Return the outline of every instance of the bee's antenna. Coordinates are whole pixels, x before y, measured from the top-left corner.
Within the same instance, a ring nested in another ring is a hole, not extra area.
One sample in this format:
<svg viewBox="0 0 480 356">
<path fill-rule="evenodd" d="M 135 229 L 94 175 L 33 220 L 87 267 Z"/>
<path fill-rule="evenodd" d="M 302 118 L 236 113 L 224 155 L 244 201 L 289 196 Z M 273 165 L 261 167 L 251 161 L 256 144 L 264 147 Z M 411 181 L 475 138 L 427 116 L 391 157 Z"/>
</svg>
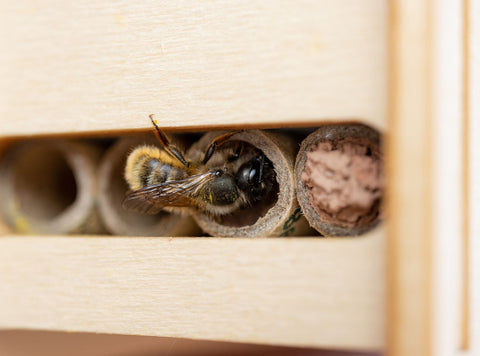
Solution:
<svg viewBox="0 0 480 356">
<path fill-rule="evenodd" d="M 155 129 L 155 132 L 158 139 L 164 147 L 166 147 L 170 145 L 170 142 L 168 138 L 165 134 L 158 126 L 156 122 L 153 117 L 155 116 L 152 114 L 150 114 L 149 117 Z"/>
<path fill-rule="evenodd" d="M 155 133 L 158 139 L 166 152 L 179 161 L 186 167 L 190 167 L 190 164 L 183 156 L 174 145 L 171 144 L 170 141 L 166 135 L 158 126 L 156 122 L 153 118 L 154 114 L 150 114 L 149 117 L 155 129 Z"/>
<path fill-rule="evenodd" d="M 212 156 L 217 148 L 222 145 L 226 142 L 234 135 L 242 131 L 243 130 L 235 130 L 219 136 L 212 140 L 211 144 L 207 147 L 203 161 L 203 165 L 204 163 L 205 165 Z"/>
</svg>

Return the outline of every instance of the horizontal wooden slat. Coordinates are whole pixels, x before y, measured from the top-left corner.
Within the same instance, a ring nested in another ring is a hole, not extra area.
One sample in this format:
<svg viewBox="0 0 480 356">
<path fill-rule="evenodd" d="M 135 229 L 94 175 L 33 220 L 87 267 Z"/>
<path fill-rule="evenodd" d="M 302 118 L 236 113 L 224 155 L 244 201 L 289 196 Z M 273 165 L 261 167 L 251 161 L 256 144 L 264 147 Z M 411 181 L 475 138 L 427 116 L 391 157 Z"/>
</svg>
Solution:
<svg viewBox="0 0 480 356">
<path fill-rule="evenodd" d="M 237 343 L 171 338 L 154 337 L 130 335 L 120 335 L 89 333 L 76 333 L 26 330 L 0 331 L 0 355 L 13 356 L 83 356 L 87 355 L 92 356 L 119 355 L 124 356 L 146 355 L 177 356 L 222 356 L 227 355 L 238 356 L 242 355 L 257 356 L 381 356 L 376 353 L 361 353 L 354 351 L 348 351 L 313 349 L 284 347 L 278 346 Z"/>
<path fill-rule="evenodd" d="M 363 237 L 331 239 L 313 238 L 228 239 L 224 238 L 156 238 L 88 237 L 32 237 L 6 236 L 0 238 L 0 328 L 26 328 L 167 336 L 284 345 L 365 349 L 377 349 L 384 346 L 385 310 L 384 269 L 384 229 L 378 229 Z"/>
<path fill-rule="evenodd" d="M 296 1 L 163 1 L 157 2 L 95 1 L 64 1 L 2 0 L 0 7 L 0 135 L 13 135 L 104 131 L 150 127 L 146 115 L 154 112 L 163 127 L 194 127 L 264 124 L 276 126 L 291 125 L 311 125 L 325 119 L 332 120 L 349 119 L 362 120 L 378 128 L 386 127 L 386 24 L 387 2 L 382 0 Z"/>
</svg>

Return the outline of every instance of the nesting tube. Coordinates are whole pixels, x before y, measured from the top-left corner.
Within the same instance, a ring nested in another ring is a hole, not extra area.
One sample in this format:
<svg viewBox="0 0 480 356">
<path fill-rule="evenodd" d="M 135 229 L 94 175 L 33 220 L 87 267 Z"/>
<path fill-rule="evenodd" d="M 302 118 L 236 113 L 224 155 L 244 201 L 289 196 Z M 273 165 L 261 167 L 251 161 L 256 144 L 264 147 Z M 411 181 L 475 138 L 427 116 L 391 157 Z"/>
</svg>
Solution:
<svg viewBox="0 0 480 356">
<path fill-rule="evenodd" d="M 383 175 L 383 160 L 380 142 L 380 134 L 374 129 L 362 124 L 333 124 L 321 127 L 308 136 L 302 143 L 296 161 L 295 171 L 297 188 L 297 197 L 303 212 L 310 225 L 324 236 L 350 236 L 362 234 L 376 226 L 382 218 L 381 204 L 384 180 Z"/>
<path fill-rule="evenodd" d="M 275 178 L 272 189 L 267 196 L 263 197 L 252 205 L 245 206 L 227 215 L 216 216 L 202 212 L 195 212 L 193 216 L 203 231 L 213 236 L 233 237 L 293 236 L 308 233 L 309 229 L 308 224 L 302 216 L 295 195 L 294 172 L 294 160 L 297 144 L 292 138 L 284 135 L 266 132 L 259 130 L 247 130 L 239 132 L 230 138 L 230 142 L 240 141 L 244 145 L 248 146 L 250 150 L 256 150 L 262 153 L 272 164 Z M 186 155 L 194 162 L 201 162 L 205 151 L 213 139 L 226 132 L 209 132 L 193 145 Z M 222 155 L 219 151 L 217 162 L 207 163 L 207 168 L 222 168 Z"/>
<path fill-rule="evenodd" d="M 36 140 L 31 142 L 17 144 L 7 150 L 0 165 L 0 210 L 3 221 L 16 233 L 46 234 L 104 233 L 96 208 L 96 170 L 100 153 L 96 147 L 85 143 L 61 140 Z"/>
<path fill-rule="evenodd" d="M 130 152 L 139 145 L 155 145 L 157 142 L 150 136 L 137 136 L 120 139 L 109 148 L 102 158 L 98 173 L 99 192 L 98 197 L 100 213 L 107 229 L 113 234 L 117 235 L 138 236 L 187 236 L 198 235 L 199 231 L 198 227 L 190 216 L 178 215 L 166 212 L 162 212 L 155 215 L 147 215 L 127 210 L 122 207 L 122 202 L 126 194 L 129 189 L 124 177 L 124 172 L 127 158 Z"/>
<path fill-rule="evenodd" d="M 2 159 L 4 156 L 9 147 L 12 146 L 15 141 L 4 140 L 0 140 L 0 168 L 1 170 L 2 163 Z M 0 236 L 5 234 L 12 233 L 12 231 L 10 227 L 6 225 L 6 224 L 3 220 L 3 218 L 0 209 Z"/>
</svg>

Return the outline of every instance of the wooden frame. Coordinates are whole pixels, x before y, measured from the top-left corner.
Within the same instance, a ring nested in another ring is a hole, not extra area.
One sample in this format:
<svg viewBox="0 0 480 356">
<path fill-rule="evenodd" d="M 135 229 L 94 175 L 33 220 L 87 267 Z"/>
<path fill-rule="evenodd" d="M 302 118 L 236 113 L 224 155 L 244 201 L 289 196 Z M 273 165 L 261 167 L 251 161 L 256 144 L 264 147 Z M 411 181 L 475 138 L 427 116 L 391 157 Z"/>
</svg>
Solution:
<svg viewBox="0 0 480 356">
<path fill-rule="evenodd" d="M 383 130 L 386 126 L 386 79 L 384 75 L 387 63 L 385 42 L 387 5 L 383 0 L 345 1 L 296 2 L 268 0 L 247 3 L 228 1 L 220 6 L 212 2 L 168 3 L 159 6 L 143 3 L 125 5 L 121 1 L 100 3 L 93 10 L 87 1 L 71 3 L 45 2 L 41 7 L 27 1 L 15 4 L 3 1 L 0 22 L 6 50 L 0 64 L 2 101 L 0 107 L 2 134 L 11 136 L 35 134 L 103 132 L 149 128 L 148 114 L 154 113 L 161 126 L 184 129 L 244 125 L 280 126 L 289 125 L 313 126 L 320 120 L 363 120 Z"/>
<path fill-rule="evenodd" d="M 163 127 L 181 130 L 238 125 L 261 127 L 314 126 L 323 121 L 360 120 L 382 130 L 386 128 L 386 3 L 378 0 L 369 0 L 362 4 L 349 1 L 296 3 L 275 1 L 251 3 L 228 2 L 220 6 L 212 3 L 166 4 L 162 6 L 100 3 L 93 16 L 86 3 L 16 7 L 5 1 L 0 21 L 4 29 L 16 28 L 6 41 L 12 49 L 5 60 L 10 64 L 0 88 L 6 103 L 1 106 L 2 134 L 9 137 L 66 133 L 81 135 L 149 129 L 148 114 L 154 113 Z M 0 292 L 2 327 L 132 333 L 276 344 L 370 350 L 384 347 L 384 228 L 356 240 L 289 239 L 253 240 L 182 239 L 66 238 L 3 236 L 0 240 L 1 264 L 10 272 L 3 278 L 9 287 Z M 33 294 L 42 296 L 35 309 L 29 308 L 30 298 L 18 298 L 18 292 L 26 285 L 38 290 Z M 114 291 L 121 281 L 123 288 L 137 291 L 136 300 Z M 38 46 L 30 53 L 32 43 L 44 44 L 47 35 L 49 43 L 63 43 L 62 47 Z M 136 261 L 129 271 L 122 270 L 118 261 Z M 53 32 L 43 26 L 46 21 L 60 30 Z M 149 282 L 140 291 L 136 286 L 142 279 Z M 195 296 L 210 300 L 212 304 L 201 304 Z M 75 281 L 83 281 L 88 289 L 82 291 L 80 283 L 74 287 Z M 95 266 L 97 260 L 105 263 L 92 269 L 81 266 Z M 135 257 L 138 253 L 153 256 L 143 259 Z M 17 268 L 20 256 L 24 257 L 22 269 Z M 24 74 L 20 78 L 15 73 L 21 69 Z M 75 23 L 68 17 L 75 12 Z M 181 246 L 182 256 L 175 252 Z M 100 318 L 92 322 L 90 315 Z"/>
<path fill-rule="evenodd" d="M 391 47 L 391 134 L 388 146 L 389 165 L 389 210 L 393 212 L 389 222 L 388 257 L 389 255 L 388 292 L 389 314 L 387 353 L 394 355 L 432 355 L 432 312 L 431 308 L 432 292 L 432 182 L 431 142 L 432 120 L 432 16 L 430 2 L 394 1 L 391 11 L 391 21 L 392 27 L 390 43 Z"/>
<path fill-rule="evenodd" d="M 474 10 L 479 2 L 467 1 L 394 1 L 391 14 L 392 36 L 391 40 L 392 96 L 392 138 L 389 146 L 393 163 L 390 197 L 390 206 L 395 212 L 390 222 L 388 300 L 389 307 L 387 351 L 394 355 L 428 355 L 477 354 L 480 349 L 474 340 L 478 339 L 478 330 L 475 326 L 480 318 L 477 307 L 479 290 L 475 277 L 475 264 L 472 260 L 478 253 L 478 245 L 472 229 L 477 224 L 472 217 L 480 202 L 475 197 L 474 178 L 479 175 L 471 155 L 478 151 L 478 146 L 472 138 L 478 135 L 476 103 L 477 64 L 474 49 L 478 42 L 478 20 Z M 408 206 L 408 210 L 398 210 L 403 206 Z"/>
<path fill-rule="evenodd" d="M 88 237 L 29 237 L 12 235 L 0 229 L 0 281 L 9 288 L 0 289 L 0 328 L 35 328 L 171 336 L 261 343 L 368 350 L 386 348 L 389 355 L 450 355 L 461 351 L 472 354 L 480 350 L 480 287 L 478 275 L 479 225 L 472 217 L 479 211 L 478 128 L 480 84 L 478 0 L 310 1 L 293 2 L 268 0 L 251 3 L 236 2 L 150 5 L 99 2 L 94 8 L 86 2 L 34 4 L 3 1 L 0 5 L 0 30 L 6 50 L 0 60 L 0 148 L 10 139 L 32 135 L 91 135 L 145 130 L 149 125 L 147 115 L 155 112 L 163 128 L 181 130 L 233 127 L 275 127 L 314 126 L 324 122 L 361 121 L 387 133 L 389 224 L 359 239 L 168 239 L 143 239 Z M 215 315 L 195 294 L 221 305 Z M 40 297 L 36 311 L 29 307 L 29 292 Z M 274 318 L 278 309 L 283 309 L 282 320 Z M 129 295 L 141 280 L 143 288 Z M 165 259 L 171 269 L 163 270 Z M 249 255 L 245 261 L 239 251 Z M 57 306 L 62 315 L 52 312 Z"/>
<path fill-rule="evenodd" d="M 3 269 L 0 312 L 2 328 L 21 328 L 118 333 L 299 346 L 371 350 L 383 347 L 384 314 L 383 251 L 383 232 L 379 230 L 360 239 L 325 240 L 304 238 L 284 239 L 148 238 L 88 237 L 5 237 L 1 239 L 0 259 Z"/>
</svg>

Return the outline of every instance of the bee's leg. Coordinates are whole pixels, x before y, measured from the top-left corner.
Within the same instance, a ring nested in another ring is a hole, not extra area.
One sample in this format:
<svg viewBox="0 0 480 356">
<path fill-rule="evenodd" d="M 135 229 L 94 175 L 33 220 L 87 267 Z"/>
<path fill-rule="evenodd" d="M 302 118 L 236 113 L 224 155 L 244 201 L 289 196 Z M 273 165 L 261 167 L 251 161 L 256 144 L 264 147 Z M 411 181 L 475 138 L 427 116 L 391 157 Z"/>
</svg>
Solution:
<svg viewBox="0 0 480 356">
<path fill-rule="evenodd" d="M 163 131 L 160 129 L 153 118 L 153 114 L 152 113 L 149 117 L 151 121 L 155 128 L 155 132 L 158 139 L 162 145 L 165 151 L 169 153 L 171 156 L 175 158 L 185 166 L 190 168 L 190 163 L 187 161 L 176 147 L 170 143 L 170 141 Z"/>
<path fill-rule="evenodd" d="M 225 134 L 219 136 L 215 138 L 207 148 L 205 152 L 205 155 L 203 160 L 203 164 L 206 164 L 208 161 L 212 156 L 217 148 L 222 145 L 226 142 L 234 135 L 240 132 L 240 130 L 236 130 L 236 131 L 229 132 Z"/>
</svg>

